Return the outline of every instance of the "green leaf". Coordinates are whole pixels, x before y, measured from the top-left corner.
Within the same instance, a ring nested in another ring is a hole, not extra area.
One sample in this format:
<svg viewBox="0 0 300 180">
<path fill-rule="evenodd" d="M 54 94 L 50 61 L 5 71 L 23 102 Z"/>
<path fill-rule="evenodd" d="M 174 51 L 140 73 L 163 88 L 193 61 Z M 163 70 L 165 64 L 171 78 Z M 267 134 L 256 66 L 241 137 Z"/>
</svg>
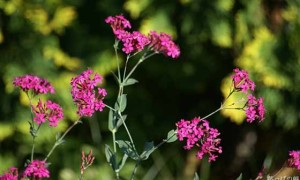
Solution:
<svg viewBox="0 0 300 180">
<path fill-rule="evenodd" d="M 141 155 L 141 159 L 144 160 L 148 159 L 151 153 L 154 152 L 155 148 L 153 141 L 149 142 L 146 142 L 144 146 L 144 150 L 142 154 Z"/>
<path fill-rule="evenodd" d="M 112 110 L 109 111 L 108 124 L 108 129 L 112 132 L 116 127 L 116 118 L 117 120 L 116 113 Z"/>
<path fill-rule="evenodd" d="M 171 130 L 170 132 L 169 130 L 167 137 L 167 141 L 165 142 L 169 143 L 173 142 L 177 140 L 177 138 L 175 130 Z"/>
<path fill-rule="evenodd" d="M 130 157 L 131 158 L 135 160 L 138 160 L 139 159 L 139 155 L 138 154 L 134 149 L 130 142 L 128 141 L 120 140 L 118 140 L 116 141 L 119 146 L 119 147 L 123 153 Z"/>
<path fill-rule="evenodd" d="M 126 154 L 124 154 L 122 159 L 119 163 L 119 170 L 121 170 L 125 164 L 128 157 L 128 155 Z"/>
<path fill-rule="evenodd" d="M 123 123 L 124 120 L 124 123 L 127 117 L 127 115 L 123 115 L 121 120 L 121 118 L 118 119 L 116 127 L 118 129 Z M 123 119 L 123 120 L 122 121 L 122 119 Z"/>
<path fill-rule="evenodd" d="M 138 83 L 138 81 L 136 79 L 130 78 L 125 82 L 123 82 L 123 86 L 127 86 L 132 85 Z"/>
<path fill-rule="evenodd" d="M 123 95 L 119 96 L 117 101 L 115 105 L 115 109 L 119 111 L 119 112 L 123 112 L 125 110 L 127 103 L 127 99 L 126 94 L 121 94 Z"/>
<path fill-rule="evenodd" d="M 197 172 L 196 171 L 193 179 L 194 180 L 199 180 L 199 176 Z"/>
<path fill-rule="evenodd" d="M 237 179 L 235 180 L 242 180 L 242 172 Z"/>
<path fill-rule="evenodd" d="M 61 133 L 59 131 L 56 135 L 56 141 L 58 141 L 61 136 Z"/>
<path fill-rule="evenodd" d="M 116 161 L 116 157 L 114 152 L 110 149 L 109 145 L 106 144 L 105 147 L 105 153 L 107 161 L 114 171 L 117 169 L 118 169 Z"/>
</svg>

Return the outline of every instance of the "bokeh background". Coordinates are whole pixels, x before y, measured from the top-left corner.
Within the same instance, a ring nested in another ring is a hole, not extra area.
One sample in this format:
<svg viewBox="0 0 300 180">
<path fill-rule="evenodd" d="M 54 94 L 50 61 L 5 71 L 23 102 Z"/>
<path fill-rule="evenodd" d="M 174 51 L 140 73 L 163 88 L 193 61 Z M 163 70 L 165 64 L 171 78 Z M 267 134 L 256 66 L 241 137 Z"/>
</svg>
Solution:
<svg viewBox="0 0 300 180">
<path fill-rule="evenodd" d="M 238 111 L 229 111 L 216 114 L 209 119 L 212 125 L 221 131 L 222 144 L 224 151 L 214 163 L 209 164 L 205 161 L 195 161 L 195 151 L 186 152 L 183 148 L 183 143 L 179 142 L 165 145 L 153 154 L 149 160 L 143 163 L 138 170 L 137 179 L 191 179 L 196 170 L 202 179 L 234 179 L 242 173 L 245 179 L 255 178 L 263 165 L 272 173 L 279 169 L 288 157 L 288 151 L 300 149 L 299 139 L 300 77 L 300 0 L 216 0 L 212 1 L 200 0 L 128 0 L 122 1 L 108 0 L 0 0 L 0 130 L 0 174 L 12 165 L 22 169 L 30 154 L 31 146 L 31 138 L 29 131 L 30 110 L 25 94 L 14 88 L 12 82 L 14 77 L 30 73 L 46 78 L 56 87 L 56 95 L 43 96 L 61 104 L 64 109 L 65 119 L 56 129 L 43 126 L 37 139 L 36 157 L 44 157 L 54 143 L 56 133 L 64 131 L 77 117 L 70 93 L 70 79 L 88 67 L 104 76 L 105 80 L 103 85 L 108 91 L 108 97 L 104 100 L 108 104 L 113 104 L 117 93 L 117 85 L 111 73 L 117 67 L 113 50 L 114 37 L 110 28 L 103 20 L 108 16 L 122 14 L 130 20 L 134 28 L 146 33 L 151 29 L 171 34 L 181 49 L 181 57 L 175 60 L 159 55 L 153 57 L 142 64 L 133 76 L 139 83 L 125 89 L 128 95 L 127 124 L 140 151 L 145 141 L 153 141 L 158 144 L 181 118 L 190 119 L 196 116 L 204 116 L 218 108 L 230 86 L 228 79 L 234 67 L 245 68 L 256 83 L 256 95 L 264 97 L 267 112 L 265 121 L 259 124 L 255 123 L 251 124 L 244 122 L 244 116 Z M 51 179 L 76 179 L 80 173 L 81 151 L 92 149 L 96 158 L 94 165 L 86 173 L 86 179 L 113 179 L 113 172 L 105 160 L 104 144 L 111 144 L 111 135 L 107 127 L 108 109 L 89 119 L 84 119 L 82 124 L 74 128 L 66 138 L 66 143 L 62 146 L 58 147 L 50 159 Z M 134 162 L 130 159 L 120 175 L 126 179 L 134 167 Z M 117 139 L 128 138 L 122 127 Z"/>
</svg>

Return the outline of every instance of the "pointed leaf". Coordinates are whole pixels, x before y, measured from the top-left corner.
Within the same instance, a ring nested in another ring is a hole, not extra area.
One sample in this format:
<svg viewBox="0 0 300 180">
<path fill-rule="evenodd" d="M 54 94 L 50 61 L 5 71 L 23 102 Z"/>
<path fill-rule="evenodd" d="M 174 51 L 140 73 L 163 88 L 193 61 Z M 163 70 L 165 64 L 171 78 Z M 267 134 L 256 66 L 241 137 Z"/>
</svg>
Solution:
<svg viewBox="0 0 300 180">
<path fill-rule="evenodd" d="M 128 157 L 128 155 L 126 154 L 124 154 L 122 159 L 119 163 L 119 170 L 121 170 L 125 164 Z"/>
<path fill-rule="evenodd" d="M 242 180 L 242 172 L 237 179 L 235 180 Z"/>
<path fill-rule="evenodd" d="M 123 123 L 124 120 L 124 123 L 127 117 L 127 115 L 124 115 L 122 116 L 123 120 L 120 118 L 118 119 L 116 127 L 118 129 Z"/>
<path fill-rule="evenodd" d="M 139 159 L 139 155 L 137 153 L 134 149 L 130 142 L 128 141 L 120 140 L 118 140 L 116 141 L 119 146 L 119 147 L 123 153 L 128 155 L 131 158 L 135 160 L 138 160 Z"/>
<path fill-rule="evenodd" d="M 144 146 L 144 150 L 142 154 L 141 155 L 141 159 L 144 160 L 148 159 L 151 153 L 154 152 L 155 148 L 153 141 L 151 142 L 146 142 Z"/>
<path fill-rule="evenodd" d="M 199 180 L 199 176 L 197 172 L 196 171 L 193 179 L 194 180 Z"/>
<path fill-rule="evenodd" d="M 119 112 L 123 112 L 125 110 L 127 103 L 127 99 L 126 94 L 122 94 L 118 99 L 115 105 L 115 109 L 119 111 Z"/>
<path fill-rule="evenodd" d="M 169 130 L 167 137 L 167 141 L 165 142 L 169 143 L 173 142 L 177 140 L 177 136 L 175 130 L 171 130 L 170 132 Z"/>
<path fill-rule="evenodd" d="M 130 78 L 125 82 L 123 82 L 123 86 L 127 86 L 132 85 L 138 83 L 138 81 L 136 79 Z"/>
<path fill-rule="evenodd" d="M 109 113 L 108 122 L 108 128 L 111 132 L 112 131 L 115 129 L 115 126 L 116 122 L 115 124 L 116 119 L 115 114 L 112 109 L 111 111 L 110 109 Z"/>
<path fill-rule="evenodd" d="M 110 148 L 109 145 L 105 145 L 105 153 L 107 161 L 114 171 L 115 170 L 119 168 L 117 168 L 116 157 L 114 153 Z"/>
<path fill-rule="evenodd" d="M 58 141 L 61 136 L 61 133 L 59 131 L 56 135 L 56 141 Z"/>
</svg>

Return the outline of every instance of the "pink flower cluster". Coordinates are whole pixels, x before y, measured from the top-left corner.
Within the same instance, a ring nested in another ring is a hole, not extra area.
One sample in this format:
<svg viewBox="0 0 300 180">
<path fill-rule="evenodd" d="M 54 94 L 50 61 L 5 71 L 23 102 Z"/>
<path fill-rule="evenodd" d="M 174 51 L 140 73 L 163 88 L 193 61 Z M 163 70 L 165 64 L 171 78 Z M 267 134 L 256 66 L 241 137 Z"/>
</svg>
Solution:
<svg viewBox="0 0 300 180">
<path fill-rule="evenodd" d="M 245 70 L 241 70 L 237 68 L 233 70 L 235 74 L 232 77 L 235 90 L 239 91 L 248 92 L 246 91 L 250 90 L 254 91 L 255 87 L 255 86 L 254 82 L 249 79 L 249 75 L 248 74 Z"/>
<path fill-rule="evenodd" d="M 291 167 L 293 167 L 299 170 L 300 170 L 300 151 L 290 151 L 289 154 L 290 158 L 288 160 L 288 165 Z"/>
<path fill-rule="evenodd" d="M 205 154 L 209 154 L 209 162 L 215 161 L 219 154 L 223 153 L 222 152 L 222 148 L 220 145 L 221 138 L 220 140 L 218 137 L 220 134 L 218 130 L 210 127 L 208 121 L 206 120 L 200 119 L 200 117 L 196 117 L 190 121 L 187 121 L 183 119 L 176 123 L 177 129 L 177 136 L 179 140 L 180 141 L 184 141 L 182 140 L 186 139 L 186 144 L 183 148 L 188 150 L 194 147 L 195 145 L 200 148 L 200 149 L 197 154 L 197 159 L 202 159 Z"/>
<path fill-rule="evenodd" d="M 49 178 L 50 176 L 49 170 L 47 169 L 45 161 L 35 160 L 29 163 L 24 171 L 23 176 L 26 177 L 39 178 L 37 179 L 45 178 Z"/>
<path fill-rule="evenodd" d="M 12 168 L 9 168 L 9 172 L 4 172 L 4 174 L 2 175 L 0 175 L 0 180 L 18 180 L 18 169 L 14 167 L 10 167 Z"/>
<path fill-rule="evenodd" d="M 247 94 L 248 96 L 248 100 L 244 108 L 246 115 L 247 119 L 245 120 L 250 123 L 257 119 L 260 123 L 264 120 L 265 110 L 266 112 L 263 102 L 263 98 L 257 98 L 251 94 L 248 93 L 249 90 L 254 92 L 255 86 L 255 85 L 253 81 L 249 79 L 249 76 L 247 71 L 236 68 L 235 70 L 234 68 L 234 74 L 232 77 L 235 92 L 236 91 L 241 91 Z"/>
<path fill-rule="evenodd" d="M 98 86 L 97 85 L 102 83 L 102 78 L 103 77 L 96 73 L 92 79 L 93 70 L 88 69 L 79 75 L 74 78 L 71 79 L 71 84 L 72 88 L 71 92 L 72 96 L 74 102 L 78 108 L 77 114 L 82 117 L 83 116 L 91 117 L 95 111 L 99 111 L 101 112 L 105 106 L 106 105 L 102 102 L 104 98 L 107 94 L 106 90 L 102 88 L 97 88 L 97 91 L 93 90 Z"/>
<path fill-rule="evenodd" d="M 123 15 L 118 15 L 114 17 L 110 16 L 104 21 L 109 24 L 110 24 L 117 39 L 121 41 L 123 43 L 123 47 L 122 49 L 126 54 L 130 54 L 130 53 L 142 51 L 146 46 L 149 46 L 150 50 L 152 50 L 158 53 L 160 52 L 167 56 L 174 58 L 175 58 L 179 57 L 180 53 L 179 47 L 174 43 L 171 36 L 164 33 L 159 34 L 155 31 L 151 31 L 148 36 L 144 35 L 137 31 L 133 31 L 132 34 L 124 29 L 130 29 L 131 25 L 129 21 L 125 19 Z"/>
<path fill-rule="evenodd" d="M 263 98 L 259 98 L 257 99 L 251 94 L 249 95 L 248 96 L 248 100 L 246 105 L 246 109 L 245 110 L 247 118 L 246 121 L 250 123 L 251 123 L 256 119 L 260 120 L 258 121 L 260 122 L 264 120 L 265 109 L 263 103 Z"/>
<path fill-rule="evenodd" d="M 36 95 L 39 94 L 54 93 L 55 91 L 54 89 L 48 81 L 42 78 L 36 76 L 30 75 L 25 75 L 23 76 L 22 76 L 14 78 L 13 83 L 15 87 L 20 87 L 23 91 L 27 92 L 30 90 L 32 90 Z"/>
<path fill-rule="evenodd" d="M 49 178 L 50 176 L 49 170 L 47 168 L 45 161 L 35 160 L 33 160 L 33 161 L 29 163 L 25 169 L 21 178 L 22 180 L 24 177 L 28 177 L 36 179 Z M 10 167 L 9 172 L 6 172 L 2 175 L 0 175 L 0 180 L 18 180 L 18 169 L 14 167 Z"/>
<path fill-rule="evenodd" d="M 39 98 L 39 101 L 37 105 L 35 106 L 33 106 L 33 111 L 35 115 L 34 119 L 33 120 L 38 124 L 44 123 L 47 119 L 49 121 L 49 125 L 53 127 L 56 127 L 59 121 L 63 119 L 63 111 L 61 107 L 57 104 L 49 100 L 45 103 L 43 103 Z"/>
</svg>

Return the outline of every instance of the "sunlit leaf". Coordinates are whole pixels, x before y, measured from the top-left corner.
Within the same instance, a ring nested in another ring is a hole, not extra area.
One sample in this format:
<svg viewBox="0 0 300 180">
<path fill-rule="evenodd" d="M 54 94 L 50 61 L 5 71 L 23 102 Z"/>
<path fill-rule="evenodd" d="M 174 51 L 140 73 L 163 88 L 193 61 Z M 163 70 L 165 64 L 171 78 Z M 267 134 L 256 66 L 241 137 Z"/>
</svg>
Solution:
<svg viewBox="0 0 300 180">
<path fill-rule="evenodd" d="M 169 143 L 173 142 L 177 140 L 177 136 L 175 130 L 171 130 L 170 132 L 169 130 L 167 137 L 167 141 L 165 142 Z"/>
</svg>

